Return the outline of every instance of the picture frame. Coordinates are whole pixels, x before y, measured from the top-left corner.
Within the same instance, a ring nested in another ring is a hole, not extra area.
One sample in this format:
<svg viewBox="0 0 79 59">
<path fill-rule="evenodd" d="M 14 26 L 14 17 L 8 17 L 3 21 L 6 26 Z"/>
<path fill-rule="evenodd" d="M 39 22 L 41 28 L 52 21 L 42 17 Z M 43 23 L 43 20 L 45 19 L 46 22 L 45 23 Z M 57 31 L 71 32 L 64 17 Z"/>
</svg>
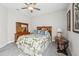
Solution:
<svg viewBox="0 0 79 59">
<path fill-rule="evenodd" d="M 71 12 L 72 11 L 68 10 L 67 15 L 67 30 L 70 31 L 71 31 Z"/>
<path fill-rule="evenodd" d="M 72 17 L 73 23 L 73 32 L 79 33 L 79 3 L 73 3 L 72 6 L 72 11 L 73 17 L 72 15 L 73 19 Z"/>
</svg>

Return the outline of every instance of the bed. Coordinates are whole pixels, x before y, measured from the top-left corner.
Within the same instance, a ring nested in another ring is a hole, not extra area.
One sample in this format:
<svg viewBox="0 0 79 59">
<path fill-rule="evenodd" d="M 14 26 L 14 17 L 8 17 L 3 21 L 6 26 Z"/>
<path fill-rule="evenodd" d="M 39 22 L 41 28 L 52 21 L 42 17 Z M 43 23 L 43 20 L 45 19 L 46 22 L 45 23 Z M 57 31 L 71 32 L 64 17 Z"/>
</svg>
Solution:
<svg viewBox="0 0 79 59">
<path fill-rule="evenodd" d="M 25 35 L 21 35 L 17 40 L 16 44 L 18 48 L 26 54 L 30 55 L 31 56 L 38 56 L 43 54 L 43 52 L 44 52 L 51 41 L 52 33 L 51 35 L 52 31 L 52 27 L 50 26 L 37 26 L 37 28 L 38 33 L 35 32 L 30 33 L 32 34 Z M 41 33 L 42 34 L 38 34 L 40 31 Z M 44 34 L 42 33 L 43 30 Z M 41 30 L 42 30 L 42 31 L 41 31 Z"/>
</svg>

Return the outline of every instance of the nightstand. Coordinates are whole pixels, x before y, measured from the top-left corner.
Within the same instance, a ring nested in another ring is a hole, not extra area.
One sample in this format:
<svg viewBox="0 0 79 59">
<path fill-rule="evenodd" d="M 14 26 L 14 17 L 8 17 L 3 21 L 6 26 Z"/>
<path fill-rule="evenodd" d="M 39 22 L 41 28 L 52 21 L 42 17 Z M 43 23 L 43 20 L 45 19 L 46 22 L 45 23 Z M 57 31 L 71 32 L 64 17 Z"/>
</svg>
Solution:
<svg viewBox="0 0 79 59">
<path fill-rule="evenodd" d="M 66 55 L 68 55 L 67 50 L 69 41 L 65 39 L 63 38 L 65 37 L 60 36 L 62 37 L 57 37 L 56 35 L 55 40 L 55 42 L 57 46 L 57 51 L 58 53 L 62 53 Z"/>
</svg>

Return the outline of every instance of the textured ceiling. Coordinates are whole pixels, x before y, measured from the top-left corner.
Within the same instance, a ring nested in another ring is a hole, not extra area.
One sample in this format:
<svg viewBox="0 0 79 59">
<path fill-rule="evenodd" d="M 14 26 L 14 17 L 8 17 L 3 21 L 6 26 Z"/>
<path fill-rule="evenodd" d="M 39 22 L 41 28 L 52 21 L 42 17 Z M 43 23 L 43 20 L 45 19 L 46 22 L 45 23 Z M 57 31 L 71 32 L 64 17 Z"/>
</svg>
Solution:
<svg viewBox="0 0 79 59">
<path fill-rule="evenodd" d="M 34 12 L 32 14 L 37 14 L 35 15 L 40 14 L 51 12 L 53 12 L 65 9 L 67 8 L 69 4 L 67 3 L 37 3 L 36 7 L 40 8 L 40 11 L 34 10 Z M 22 3 L 3 3 L 1 4 L 5 6 L 9 9 L 14 9 L 12 10 L 20 9 L 16 11 L 18 11 L 23 13 L 27 13 L 25 14 L 30 13 L 31 14 L 28 10 L 23 10 L 20 8 L 27 6 Z"/>
</svg>

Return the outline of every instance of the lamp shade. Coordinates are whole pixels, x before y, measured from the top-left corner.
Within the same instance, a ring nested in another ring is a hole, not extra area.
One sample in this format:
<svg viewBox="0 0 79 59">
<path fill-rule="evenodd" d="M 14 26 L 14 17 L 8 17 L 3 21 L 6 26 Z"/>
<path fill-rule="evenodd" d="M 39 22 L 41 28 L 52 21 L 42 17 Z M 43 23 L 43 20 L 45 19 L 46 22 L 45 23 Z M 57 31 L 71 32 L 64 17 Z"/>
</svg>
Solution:
<svg viewBox="0 0 79 59">
<path fill-rule="evenodd" d="M 61 32 L 62 34 L 62 30 L 63 29 L 59 28 L 58 27 L 57 32 Z"/>
<path fill-rule="evenodd" d="M 33 10 L 33 7 L 28 7 L 29 10 Z"/>
</svg>

